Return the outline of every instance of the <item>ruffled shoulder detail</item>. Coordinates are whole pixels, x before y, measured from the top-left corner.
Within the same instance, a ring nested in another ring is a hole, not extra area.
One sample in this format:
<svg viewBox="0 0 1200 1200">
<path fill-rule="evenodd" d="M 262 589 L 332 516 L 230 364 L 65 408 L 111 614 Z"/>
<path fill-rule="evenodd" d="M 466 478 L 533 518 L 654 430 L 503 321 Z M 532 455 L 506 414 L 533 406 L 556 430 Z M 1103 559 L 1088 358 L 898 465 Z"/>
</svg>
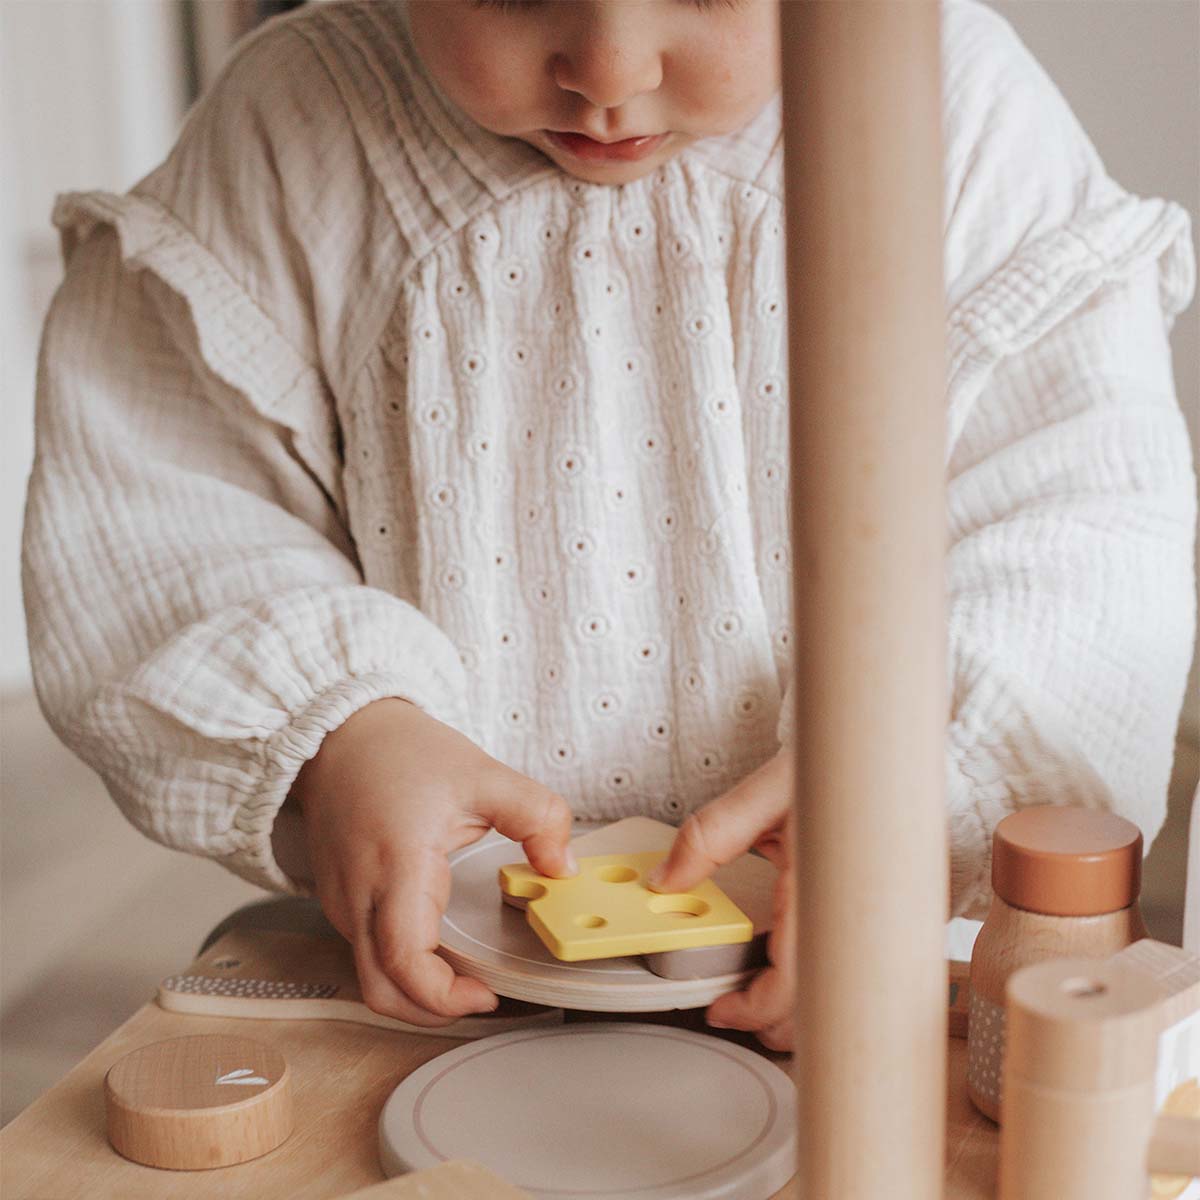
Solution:
<svg viewBox="0 0 1200 1200">
<path fill-rule="evenodd" d="M 132 193 L 122 196 L 101 191 L 65 193 L 57 196 L 51 219 L 59 231 L 64 260 L 68 265 L 74 252 L 99 226 L 110 226 L 117 236 L 122 264 L 129 272 L 148 271 L 185 302 L 195 331 L 197 347 L 206 365 L 260 414 L 289 430 L 297 450 L 339 512 L 344 512 L 336 417 L 319 369 L 290 344 L 270 318 L 221 263 L 177 218 L 153 198 Z"/>
<path fill-rule="evenodd" d="M 947 303 L 949 443 L 952 447 L 993 368 L 1006 357 L 1023 350 L 1079 309 L 1101 288 L 1158 265 L 1160 304 L 1167 329 L 1193 298 L 1195 267 L 1188 213 L 1171 201 L 1134 197 L 1107 175 L 1100 157 L 1057 87 L 1003 18 L 976 0 L 943 0 L 945 278 Z"/>
<path fill-rule="evenodd" d="M 956 439 L 993 368 L 1004 359 L 1028 347 L 1084 305 L 1101 287 L 1129 278 L 1148 267 L 1157 266 L 1159 300 L 1166 330 L 1190 303 L 1195 292 L 1195 259 L 1188 213 L 1175 203 L 1126 195 L 1104 209 L 1084 213 L 1025 248 L 956 305 L 949 316 L 947 345 L 950 445 Z"/>
</svg>

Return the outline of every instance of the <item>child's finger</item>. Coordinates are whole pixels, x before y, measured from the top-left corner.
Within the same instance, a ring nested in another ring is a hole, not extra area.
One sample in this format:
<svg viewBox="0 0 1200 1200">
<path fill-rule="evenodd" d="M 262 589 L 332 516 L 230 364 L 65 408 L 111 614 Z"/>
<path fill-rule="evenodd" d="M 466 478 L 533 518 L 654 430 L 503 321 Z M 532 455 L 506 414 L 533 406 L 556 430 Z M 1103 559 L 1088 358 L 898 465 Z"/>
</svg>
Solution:
<svg viewBox="0 0 1200 1200">
<path fill-rule="evenodd" d="M 356 971 L 364 1003 L 374 1012 L 413 1024 L 431 1028 L 441 1027 L 451 1023 L 457 1018 L 432 1013 L 416 1004 L 388 977 L 379 964 L 373 941 L 369 933 L 364 932 L 355 938 L 353 944 Z"/>
<path fill-rule="evenodd" d="M 791 992 L 787 986 L 782 972 L 772 965 L 759 972 L 746 989 L 721 996 L 708 1008 L 707 1022 L 717 1028 L 730 1028 L 757 1033 L 774 1027 L 790 1019 L 793 1010 Z"/>
<path fill-rule="evenodd" d="M 790 775 L 780 769 L 776 759 L 772 759 L 729 791 L 689 816 L 682 825 L 666 859 L 647 881 L 651 889 L 662 892 L 687 890 L 709 876 L 717 867 L 732 861 L 748 851 L 763 834 L 781 821 L 790 806 Z"/>
<path fill-rule="evenodd" d="M 478 813 L 502 834 L 522 844 L 531 866 L 541 874 L 557 878 L 570 877 L 579 871 L 569 844 L 573 820 L 570 808 L 562 797 L 532 780 L 517 777 L 516 782 L 508 782 L 489 795 L 480 797 L 476 805 Z"/>
<path fill-rule="evenodd" d="M 786 869 L 790 861 L 790 850 L 789 839 L 784 828 L 778 830 L 758 839 L 754 844 L 753 848 L 758 852 L 778 870 Z"/>
<path fill-rule="evenodd" d="M 342 913 L 349 913 L 349 927 L 341 930 L 352 944 L 357 976 L 364 1003 L 373 1011 L 418 1025 L 433 1027 L 449 1024 L 454 1018 L 430 1012 L 415 1003 L 394 982 L 380 964 L 374 937 L 375 914 L 374 905 L 370 900 L 356 902 L 343 894 Z M 370 897 L 369 889 L 357 889 L 357 895 Z"/>
<path fill-rule="evenodd" d="M 788 1017 L 780 1023 L 760 1031 L 756 1035 L 759 1041 L 768 1049 L 781 1052 L 791 1052 L 794 1048 L 794 1024 L 791 1013 Z"/>
<path fill-rule="evenodd" d="M 444 857 L 431 849 L 403 861 L 393 873 L 391 885 L 375 902 L 370 936 L 376 966 L 390 982 L 419 1007 L 438 1016 L 454 1018 L 473 1012 L 493 1010 L 498 1002 L 496 996 L 480 981 L 456 975 L 452 967 L 435 952 L 440 942 L 440 922 L 449 891 L 449 868 Z"/>
<path fill-rule="evenodd" d="M 768 940 L 768 952 L 772 965 L 758 974 L 746 989 L 720 997 L 707 1010 L 711 1024 L 756 1032 L 765 1044 L 778 1049 L 785 1028 L 789 1030 L 793 1012 L 796 974 L 795 963 L 795 918 L 792 903 L 794 888 L 793 876 L 787 871 L 778 878 L 775 895 L 775 923 Z"/>
</svg>

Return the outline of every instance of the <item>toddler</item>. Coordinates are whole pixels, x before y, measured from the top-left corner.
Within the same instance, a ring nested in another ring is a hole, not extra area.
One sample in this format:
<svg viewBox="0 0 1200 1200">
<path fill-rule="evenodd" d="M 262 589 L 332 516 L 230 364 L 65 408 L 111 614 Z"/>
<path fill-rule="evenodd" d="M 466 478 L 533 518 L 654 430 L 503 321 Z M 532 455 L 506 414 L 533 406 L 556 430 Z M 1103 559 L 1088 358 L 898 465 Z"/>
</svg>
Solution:
<svg viewBox="0 0 1200 1200">
<path fill-rule="evenodd" d="M 755 843 L 787 868 L 780 823 L 790 801 L 788 437 L 776 0 L 353 0 L 299 10 L 257 31 L 190 115 L 169 158 L 127 194 L 69 193 L 54 208 L 68 270 L 45 323 L 24 556 L 30 640 L 40 701 L 59 735 L 97 770 L 132 823 L 164 844 L 211 857 L 267 888 L 313 892 L 353 947 L 365 998 L 376 1011 L 431 1025 L 495 1006 L 494 994 L 435 955 L 452 853 L 493 827 L 521 842 L 539 871 L 570 874 L 570 822 L 645 813 L 684 826 L 659 887 L 681 887 Z M 1131 196 L 1111 180 L 1058 92 L 1001 18 L 973 0 L 943 4 L 950 718 L 945 753 L 954 913 L 975 912 L 986 898 L 990 829 L 1014 807 L 1052 801 L 1114 808 L 1153 835 L 1160 823 L 1191 639 L 1194 476 L 1172 382 L 1167 332 L 1194 287 L 1188 220 L 1176 205 Z M 773 967 L 709 1016 L 786 1046 L 792 966 L 780 937 Z"/>
</svg>

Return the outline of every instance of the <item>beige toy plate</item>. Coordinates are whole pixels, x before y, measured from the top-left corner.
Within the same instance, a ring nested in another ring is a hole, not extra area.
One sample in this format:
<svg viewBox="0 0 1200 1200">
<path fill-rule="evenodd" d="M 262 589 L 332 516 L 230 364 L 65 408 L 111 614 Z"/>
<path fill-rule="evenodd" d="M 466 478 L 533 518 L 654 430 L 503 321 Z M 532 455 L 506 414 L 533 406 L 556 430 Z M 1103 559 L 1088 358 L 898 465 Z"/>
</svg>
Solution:
<svg viewBox="0 0 1200 1200">
<path fill-rule="evenodd" d="M 392 1094 L 380 1115 L 380 1156 L 385 1174 L 395 1175 L 458 1158 L 474 1161 L 539 1200 L 769 1200 L 795 1173 L 795 1094 L 786 1072 L 759 1054 L 717 1037 L 646 1023 L 602 1023 L 499 1035 L 451 1050 L 414 1071 Z"/>
<path fill-rule="evenodd" d="M 744 971 L 704 978 L 664 978 L 650 971 L 641 958 L 629 957 L 569 963 L 557 961 L 528 925 L 524 913 L 502 902 L 497 880 L 499 867 L 523 859 L 522 847 L 494 833 L 451 856 L 454 889 L 442 923 L 440 953 L 461 973 L 481 979 L 502 996 L 556 1007 L 606 1012 L 644 1012 L 701 1007 L 744 984 L 753 972 Z M 578 856 L 668 848 L 676 832 L 672 827 L 647 818 L 628 818 L 575 839 L 572 844 Z M 760 929 L 768 918 L 773 868 L 760 860 L 747 858 L 716 873 L 713 878 Z"/>
</svg>

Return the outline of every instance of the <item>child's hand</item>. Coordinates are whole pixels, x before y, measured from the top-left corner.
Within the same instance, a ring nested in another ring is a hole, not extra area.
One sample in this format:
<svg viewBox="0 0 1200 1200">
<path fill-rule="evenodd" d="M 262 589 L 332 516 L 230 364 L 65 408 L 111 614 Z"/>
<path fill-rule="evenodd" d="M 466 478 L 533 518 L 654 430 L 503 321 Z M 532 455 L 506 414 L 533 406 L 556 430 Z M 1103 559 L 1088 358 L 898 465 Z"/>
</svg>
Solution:
<svg viewBox="0 0 1200 1200">
<path fill-rule="evenodd" d="M 768 938 L 769 967 L 758 973 L 746 989 L 719 997 L 708 1009 L 708 1021 L 712 1026 L 752 1031 L 770 1049 L 788 1050 L 792 1048 L 795 963 L 790 819 L 793 783 L 793 753 L 783 749 L 729 791 L 692 814 L 681 827 L 667 859 L 648 882 L 658 892 L 683 892 L 709 876 L 716 867 L 730 862 L 755 847 L 780 870 L 774 898 L 774 924 Z"/>
<path fill-rule="evenodd" d="M 364 1002 L 376 1012 L 426 1026 L 445 1024 L 468 1013 L 494 1010 L 499 1000 L 481 981 L 457 975 L 438 954 L 440 920 L 452 887 L 447 854 L 477 840 L 491 827 L 522 843 L 532 866 L 542 874 L 561 877 L 578 870 L 567 848 L 572 819 L 568 804 L 551 790 L 491 758 L 466 737 L 404 700 L 384 699 L 363 708 L 325 738 L 316 757 L 304 766 L 291 792 L 301 807 L 318 898 L 329 920 L 352 944 Z"/>
</svg>

